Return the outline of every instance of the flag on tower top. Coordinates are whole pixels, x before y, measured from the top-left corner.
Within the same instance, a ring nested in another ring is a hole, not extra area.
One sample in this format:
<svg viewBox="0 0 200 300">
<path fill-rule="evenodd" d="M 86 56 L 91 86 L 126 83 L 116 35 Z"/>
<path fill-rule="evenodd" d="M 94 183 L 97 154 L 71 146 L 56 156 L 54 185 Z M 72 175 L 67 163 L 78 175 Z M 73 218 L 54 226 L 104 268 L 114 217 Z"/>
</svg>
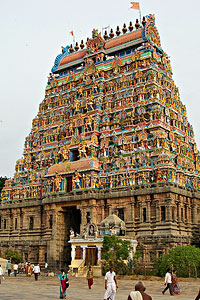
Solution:
<svg viewBox="0 0 200 300">
<path fill-rule="evenodd" d="M 74 32 L 72 31 L 70 31 L 70 33 L 73 37 L 74 36 Z"/>
<path fill-rule="evenodd" d="M 131 8 L 136 10 L 140 10 L 140 6 L 139 2 L 131 2 L 132 6 Z"/>
</svg>

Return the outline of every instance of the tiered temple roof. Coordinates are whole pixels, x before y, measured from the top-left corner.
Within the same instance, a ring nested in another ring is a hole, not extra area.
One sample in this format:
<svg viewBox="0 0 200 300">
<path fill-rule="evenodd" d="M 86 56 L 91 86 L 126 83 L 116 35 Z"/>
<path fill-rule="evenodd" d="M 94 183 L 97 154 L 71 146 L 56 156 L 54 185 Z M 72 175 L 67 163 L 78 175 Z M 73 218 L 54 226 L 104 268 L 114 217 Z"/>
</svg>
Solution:
<svg viewBox="0 0 200 300">
<path fill-rule="evenodd" d="M 45 197 L 47 195 L 57 193 L 72 193 L 78 190 L 120 189 L 125 187 L 136 188 L 140 186 L 154 186 L 165 183 L 177 185 L 187 189 L 200 190 L 200 157 L 195 143 L 193 130 L 187 119 L 185 105 L 181 103 L 179 91 L 172 78 L 172 71 L 169 58 L 162 48 L 158 31 L 155 25 L 155 15 L 150 15 L 143 19 L 143 25 L 136 23 L 136 29 L 130 24 L 128 30 L 124 24 L 121 35 L 119 27 L 115 35 L 112 30 L 109 36 L 105 33 L 103 38 L 97 30 L 93 30 L 91 39 L 87 40 L 86 46 L 81 42 L 80 46 L 62 48 L 62 53 L 57 56 L 48 80 L 45 97 L 39 107 L 39 112 L 33 120 L 31 133 L 26 137 L 23 158 L 17 161 L 14 178 L 7 180 L 1 196 L 3 202 Z"/>
</svg>

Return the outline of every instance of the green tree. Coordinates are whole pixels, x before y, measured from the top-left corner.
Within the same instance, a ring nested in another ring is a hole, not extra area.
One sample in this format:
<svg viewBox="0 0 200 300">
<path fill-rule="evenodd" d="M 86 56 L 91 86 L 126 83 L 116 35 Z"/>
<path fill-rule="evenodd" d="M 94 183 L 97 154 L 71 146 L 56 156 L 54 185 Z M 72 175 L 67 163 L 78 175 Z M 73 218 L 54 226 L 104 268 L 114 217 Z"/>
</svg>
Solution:
<svg viewBox="0 0 200 300">
<path fill-rule="evenodd" d="M 130 253 L 133 249 L 129 240 L 123 240 L 119 238 L 114 235 L 110 236 L 105 236 L 103 242 L 103 250 L 102 257 L 105 261 L 104 265 L 103 266 L 103 274 L 108 270 L 111 265 L 114 266 L 117 273 L 123 275 L 128 274 L 126 275 L 132 274 L 133 268 L 132 269 L 133 264 L 128 263 L 130 262 L 129 257 Z"/>
<path fill-rule="evenodd" d="M 22 261 L 22 256 L 16 251 L 11 250 L 7 250 L 6 255 L 6 259 L 11 260 L 12 263 L 16 263 L 14 262 L 18 263 Z"/>
<path fill-rule="evenodd" d="M 179 246 L 175 248 L 173 248 L 168 252 L 170 253 L 165 254 L 160 258 L 156 261 L 155 266 L 156 272 L 157 270 L 157 275 L 164 276 L 165 273 L 168 267 L 169 268 L 176 269 L 177 271 L 178 276 L 185 277 L 197 277 L 200 273 L 200 249 L 195 247 L 196 246 Z"/>
<path fill-rule="evenodd" d="M 112 262 L 116 262 L 122 260 L 127 260 L 132 249 L 133 249 L 129 240 L 123 240 L 119 238 L 114 235 L 110 236 L 105 236 L 103 242 L 103 253 L 102 258 L 106 260 L 108 262 L 112 264 Z"/>
</svg>

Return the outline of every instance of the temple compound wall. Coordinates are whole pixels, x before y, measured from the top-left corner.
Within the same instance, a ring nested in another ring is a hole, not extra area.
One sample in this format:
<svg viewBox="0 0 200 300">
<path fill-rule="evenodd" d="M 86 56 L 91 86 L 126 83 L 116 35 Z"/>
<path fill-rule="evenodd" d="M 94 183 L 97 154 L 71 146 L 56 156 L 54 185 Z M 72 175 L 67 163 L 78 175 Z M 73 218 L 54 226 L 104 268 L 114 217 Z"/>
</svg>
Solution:
<svg viewBox="0 0 200 300">
<path fill-rule="evenodd" d="M 81 237 L 87 224 L 87 217 L 90 216 L 92 223 L 98 226 L 105 217 L 114 213 L 124 220 L 126 225 L 126 235 L 137 240 L 138 243 L 137 250 L 141 251 L 143 259 L 146 264 L 151 267 L 155 258 L 166 252 L 172 247 L 179 245 L 189 245 L 192 241 L 193 232 L 198 229 L 200 218 L 200 208 L 199 204 L 200 194 L 171 185 L 165 186 L 161 186 L 153 188 L 140 188 L 137 190 L 123 189 L 114 191 L 81 193 L 68 196 L 55 194 L 50 197 L 44 198 L 40 201 L 33 199 L 25 204 L 20 202 L 15 205 L 6 205 L 1 211 L 0 234 L 0 243 L 1 255 L 4 255 L 8 248 L 19 251 L 22 255 L 25 261 L 38 262 L 42 264 L 46 261 L 53 267 L 57 269 L 70 264 L 71 258 L 71 250 L 68 242 L 70 238 L 70 230 L 76 221 L 77 230 Z M 76 217 L 75 221 L 72 217 L 72 213 Z M 80 211 L 80 216 L 76 213 Z"/>
</svg>

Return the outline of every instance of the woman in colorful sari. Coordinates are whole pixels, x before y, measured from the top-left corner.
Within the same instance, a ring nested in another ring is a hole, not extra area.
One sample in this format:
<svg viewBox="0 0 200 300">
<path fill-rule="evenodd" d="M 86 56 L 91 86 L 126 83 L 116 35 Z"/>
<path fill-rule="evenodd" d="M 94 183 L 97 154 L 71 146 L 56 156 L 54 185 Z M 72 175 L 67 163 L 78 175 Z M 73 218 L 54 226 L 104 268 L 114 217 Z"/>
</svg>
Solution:
<svg viewBox="0 0 200 300">
<path fill-rule="evenodd" d="M 27 269 L 27 276 L 30 277 L 31 277 L 32 273 L 32 269 L 33 269 L 30 263 L 29 262 Z"/>
<path fill-rule="evenodd" d="M 60 281 L 60 299 L 66 299 L 66 289 L 67 289 L 69 285 L 68 280 L 68 276 L 69 275 L 65 274 L 64 270 L 61 270 L 61 274 L 58 275 L 58 277 Z"/>
<path fill-rule="evenodd" d="M 173 269 L 172 278 L 172 284 L 173 294 L 177 295 L 180 294 L 180 290 L 178 282 L 178 279 L 176 273 L 178 271 L 174 270 Z"/>
</svg>

